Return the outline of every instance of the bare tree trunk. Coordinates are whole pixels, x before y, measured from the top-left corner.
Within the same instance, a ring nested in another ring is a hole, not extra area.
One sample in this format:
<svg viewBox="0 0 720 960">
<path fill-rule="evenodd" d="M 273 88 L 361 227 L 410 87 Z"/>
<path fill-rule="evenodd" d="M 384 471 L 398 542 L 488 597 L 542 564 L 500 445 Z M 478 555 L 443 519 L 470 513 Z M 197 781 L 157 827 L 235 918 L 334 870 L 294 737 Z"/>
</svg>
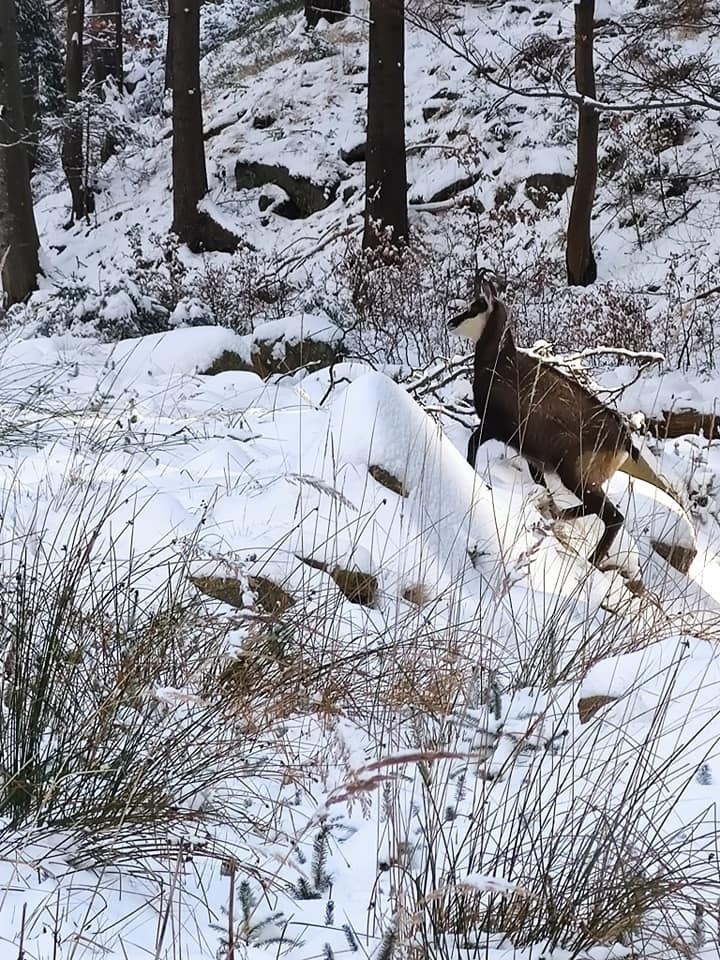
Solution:
<svg viewBox="0 0 720 960">
<path fill-rule="evenodd" d="M 70 188 L 72 199 L 72 219 L 83 219 L 94 211 L 94 196 L 88 185 L 83 152 L 83 124 L 80 112 L 71 112 L 65 125 L 61 154 L 62 165 Z M 84 0 L 67 0 L 66 61 L 66 98 L 72 103 L 79 103 L 82 91 L 84 12 Z"/>
<path fill-rule="evenodd" d="M 15 0 L 4 0 L 0 5 L 0 259 L 4 297 L 8 305 L 24 300 L 32 290 L 36 289 L 36 279 L 39 271 L 38 254 L 39 241 L 34 216 L 25 141 L 22 92 L 18 56 Z"/>
<path fill-rule="evenodd" d="M 599 117 L 596 109 L 586 104 L 580 104 L 578 114 L 577 168 L 567 232 L 566 263 L 569 284 L 586 286 L 594 282 L 597 276 L 597 269 L 591 243 L 591 217 L 597 179 L 597 160 Z M 596 91 L 593 52 L 594 12 L 594 0 L 575 0 L 575 74 L 577 91 L 586 97 L 596 99 Z"/>
<path fill-rule="evenodd" d="M 93 12 L 90 24 L 93 44 L 93 73 L 95 82 L 99 87 L 109 78 L 114 79 L 118 89 L 122 89 L 123 73 L 122 6 L 121 0 L 93 0 Z"/>
<path fill-rule="evenodd" d="M 173 42 L 173 31 L 172 0 L 167 0 L 168 26 L 167 43 L 165 63 L 165 68 L 164 87 L 166 91 L 173 89 L 173 60 L 172 56 Z"/>
<path fill-rule="evenodd" d="M 366 194 L 364 248 L 374 248 L 385 242 L 384 230 L 390 229 L 392 243 L 397 246 L 407 241 L 408 227 L 404 89 L 404 0 L 370 0 L 366 169 Z"/>
<path fill-rule="evenodd" d="M 307 27 L 314 27 L 322 17 L 330 23 L 345 19 L 346 15 L 350 13 L 350 5 L 349 0 L 305 0 L 304 9 Z"/>
<path fill-rule="evenodd" d="M 173 181 L 173 218 L 172 229 L 193 251 L 208 250 L 234 251 L 238 244 L 238 238 L 211 219 L 209 215 L 198 210 L 198 203 L 207 195 L 208 185 L 204 150 L 200 74 L 199 30 L 201 0 L 170 0 L 170 23 L 168 35 L 171 45 L 167 54 L 171 64 L 171 76 L 177 79 L 173 92 L 173 134 L 172 157 Z"/>
</svg>

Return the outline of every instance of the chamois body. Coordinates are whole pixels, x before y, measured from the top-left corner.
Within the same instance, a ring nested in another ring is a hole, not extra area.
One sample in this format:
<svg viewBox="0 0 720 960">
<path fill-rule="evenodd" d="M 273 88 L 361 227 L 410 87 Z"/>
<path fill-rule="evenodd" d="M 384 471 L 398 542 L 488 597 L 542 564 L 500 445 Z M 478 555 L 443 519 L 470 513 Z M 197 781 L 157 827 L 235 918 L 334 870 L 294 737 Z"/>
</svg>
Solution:
<svg viewBox="0 0 720 960">
<path fill-rule="evenodd" d="M 581 500 L 583 507 L 563 512 L 566 517 L 589 513 L 598 515 L 605 525 L 604 533 L 589 560 L 598 563 L 607 553 L 623 523 L 623 516 L 604 494 L 601 486 L 630 458 L 637 460 L 640 454 L 633 446 L 630 433 L 619 414 L 604 404 L 590 392 L 546 362 L 517 350 L 509 327 L 506 307 L 497 297 L 493 284 L 484 283 L 482 295 L 462 314 L 450 321 L 451 330 L 475 340 L 473 395 L 480 425 L 473 433 L 468 444 L 468 460 L 474 466 L 479 445 L 492 438 L 508 444 L 526 458 L 536 481 L 543 483 L 545 470 L 557 472 L 563 484 Z"/>
</svg>

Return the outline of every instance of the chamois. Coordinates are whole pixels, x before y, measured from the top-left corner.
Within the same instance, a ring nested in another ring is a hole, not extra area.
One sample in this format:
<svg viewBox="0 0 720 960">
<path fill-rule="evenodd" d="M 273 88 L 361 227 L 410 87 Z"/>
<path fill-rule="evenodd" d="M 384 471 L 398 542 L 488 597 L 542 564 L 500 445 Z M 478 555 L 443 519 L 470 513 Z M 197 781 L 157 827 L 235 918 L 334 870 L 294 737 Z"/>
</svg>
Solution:
<svg viewBox="0 0 720 960">
<path fill-rule="evenodd" d="M 596 565 L 606 556 L 624 521 L 623 515 L 605 496 L 602 486 L 618 469 L 668 490 L 632 443 L 632 436 L 622 417 L 577 382 L 548 363 L 516 348 L 509 324 L 507 311 L 492 282 L 481 280 L 476 298 L 465 311 L 451 319 L 448 325 L 453 333 L 475 340 L 473 396 L 475 408 L 481 422 L 471 435 L 468 446 L 468 461 L 474 466 L 479 445 L 490 439 L 496 439 L 513 447 L 526 459 L 534 480 L 545 486 L 544 471 L 555 471 L 564 485 L 581 500 L 581 506 L 561 512 L 565 518 L 596 514 L 605 526 L 604 533 L 588 559 Z"/>
</svg>

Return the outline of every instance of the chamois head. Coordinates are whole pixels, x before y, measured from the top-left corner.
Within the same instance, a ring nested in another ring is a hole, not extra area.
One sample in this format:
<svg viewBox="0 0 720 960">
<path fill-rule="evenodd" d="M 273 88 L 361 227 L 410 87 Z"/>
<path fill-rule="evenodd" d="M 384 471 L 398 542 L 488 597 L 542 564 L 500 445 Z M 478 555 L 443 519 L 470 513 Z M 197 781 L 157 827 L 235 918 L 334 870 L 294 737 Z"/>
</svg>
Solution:
<svg viewBox="0 0 720 960">
<path fill-rule="evenodd" d="M 497 296 L 497 290 L 491 281 L 482 279 L 476 283 L 475 296 L 464 311 L 455 316 L 448 321 L 448 326 L 451 332 L 459 336 L 467 337 L 475 342 L 479 341 L 486 327 L 488 320 L 500 303 Z"/>
</svg>

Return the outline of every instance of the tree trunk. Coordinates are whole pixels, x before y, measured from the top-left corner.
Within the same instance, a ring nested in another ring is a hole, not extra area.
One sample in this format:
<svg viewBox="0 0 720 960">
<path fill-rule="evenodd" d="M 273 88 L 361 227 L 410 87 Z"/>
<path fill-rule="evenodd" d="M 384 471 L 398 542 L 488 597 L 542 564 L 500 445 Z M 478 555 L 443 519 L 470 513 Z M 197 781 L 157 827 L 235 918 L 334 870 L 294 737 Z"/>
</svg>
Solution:
<svg viewBox="0 0 720 960">
<path fill-rule="evenodd" d="M 211 219 L 209 215 L 198 210 L 198 203 L 207 195 L 208 185 L 204 150 L 202 106 L 201 100 L 199 36 L 201 0 L 170 0 L 169 51 L 171 76 L 179 79 L 173 90 L 173 133 L 172 156 L 173 184 L 173 232 L 194 251 L 207 250 L 233 251 L 237 248 L 238 238 Z"/>
<path fill-rule="evenodd" d="M 166 55 L 165 60 L 165 68 L 164 87 L 166 91 L 173 89 L 173 76 L 172 72 L 173 68 L 172 57 L 173 41 L 174 43 L 173 32 L 172 0 L 167 0 L 168 26 Z"/>
<path fill-rule="evenodd" d="M 24 140 L 25 130 L 22 105 L 22 92 L 18 57 L 15 0 L 3 0 L 0 4 L 0 263 L 2 267 L 2 283 L 5 299 L 8 305 L 24 300 L 30 292 L 36 288 L 36 278 L 39 271 L 38 256 L 39 241 L 34 216 L 27 158 Z"/>
<path fill-rule="evenodd" d="M 404 89 L 404 0 L 370 0 L 366 169 L 366 192 L 364 248 L 374 248 L 389 241 L 399 247 L 407 241 L 408 229 Z"/>
<path fill-rule="evenodd" d="M 89 187 L 83 152 L 83 123 L 80 111 L 71 109 L 66 121 L 61 152 L 62 165 L 70 188 L 72 199 L 72 220 L 86 218 L 94 209 L 94 196 Z M 67 100 L 72 104 L 79 103 L 82 90 L 83 58 L 84 0 L 67 0 L 66 62 L 65 75 Z"/>
<path fill-rule="evenodd" d="M 322 18 L 331 23 L 345 19 L 346 15 L 350 13 L 350 5 L 349 0 L 305 0 L 304 8 L 307 27 L 314 27 L 318 22 Z"/>
<path fill-rule="evenodd" d="M 115 79 L 118 90 L 122 89 L 123 73 L 122 10 L 121 0 L 93 0 L 93 14 L 91 20 L 91 28 L 93 56 L 93 74 L 96 85 L 100 86 L 109 78 Z"/>
<path fill-rule="evenodd" d="M 569 284 L 586 286 L 596 281 L 597 269 L 591 243 L 591 218 L 597 178 L 597 160 L 599 117 L 596 109 L 586 104 L 580 104 L 578 114 L 577 168 L 567 232 L 566 263 Z M 594 0 L 575 0 L 575 75 L 577 92 L 595 100 L 596 91 L 593 52 Z"/>
</svg>

